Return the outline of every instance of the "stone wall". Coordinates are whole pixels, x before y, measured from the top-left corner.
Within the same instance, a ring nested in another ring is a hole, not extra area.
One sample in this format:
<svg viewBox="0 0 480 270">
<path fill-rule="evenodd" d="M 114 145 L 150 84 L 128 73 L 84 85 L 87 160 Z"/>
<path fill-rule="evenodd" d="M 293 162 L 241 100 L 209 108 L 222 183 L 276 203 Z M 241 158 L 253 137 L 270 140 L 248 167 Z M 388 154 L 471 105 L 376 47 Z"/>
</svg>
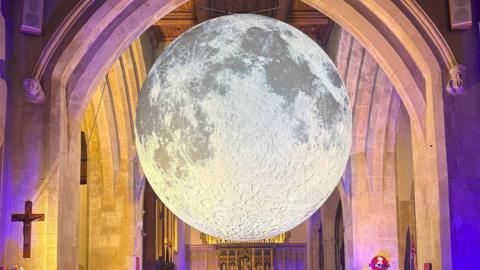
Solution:
<svg viewBox="0 0 480 270">
<path fill-rule="evenodd" d="M 480 112 L 479 108 L 480 100 L 480 34 L 479 30 L 480 10 L 480 2 L 472 0 L 473 20 L 473 26 L 466 30 L 451 30 L 449 21 L 448 0 L 419 0 L 419 2 L 437 26 L 453 51 L 459 63 L 466 66 L 465 93 L 461 95 L 452 96 L 443 91 L 444 99 L 445 123 L 445 130 L 447 151 L 450 209 L 452 258 L 454 269 L 468 269 L 473 261 L 477 261 L 480 256 L 480 249 L 478 245 L 480 241 L 480 147 L 479 139 L 480 135 Z"/>
<path fill-rule="evenodd" d="M 60 234 L 75 233 L 76 213 L 72 214 L 71 225 L 68 229 L 73 231 L 60 230 L 57 222 L 60 212 L 69 215 L 68 208 L 74 206 L 76 193 L 69 196 L 73 199 L 64 204 L 64 210 L 59 209 L 58 201 L 61 196 L 67 196 L 71 191 L 68 186 L 60 184 L 73 179 L 76 173 L 75 168 L 71 168 L 72 175 L 62 174 L 60 167 L 65 157 L 60 146 L 64 146 L 57 133 L 49 133 L 65 123 L 66 115 L 61 116 L 58 108 L 53 108 L 49 96 L 44 104 L 32 104 L 26 101 L 23 85 L 23 80 L 31 75 L 35 64 L 46 42 L 64 17 L 78 1 L 49 0 L 44 11 L 44 30 L 42 36 L 30 36 L 20 32 L 22 6 L 20 1 L 2 1 L 2 13 L 7 23 L 3 24 L 5 31 L 0 31 L 5 37 L 2 42 L 9 41 L 1 46 L 3 59 L 0 63 L 2 77 L 0 95 L 0 112 L 7 108 L 5 123 L 5 133 L 3 171 L 1 186 L 2 195 L 1 199 L 0 242 L 0 265 L 20 265 L 27 269 L 57 269 L 58 263 L 57 258 L 62 258 L 66 268 L 76 264 L 75 258 L 61 251 L 70 250 L 74 242 L 58 241 Z M 35 222 L 32 226 L 32 246 L 30 259 L 22 259 L 22 223 L 12 223 L 10 219 L 11 213 L 23 213 L 25 200 L 33 200 L 33 213 L 45 213 L 45 222 Z M 5 86 L 8 86 L 8 105 L 4 106 Z M 0 119 L 5 113 L 0 113 Z"/>
<path fill-rule="evenodd" d="M 455 269 L 468 269 L 472 263 L 480 258 L 480 159 L 480 144 L 479 140 L 480 136 L 480 112 L 479 108 L 480 100 L 480 83 L 475 86 L 469 87 L 466 92 L 460 96 L 453 97 L 449 96 L 445 96 L 445 114 L 447 130 L 447 134 L 449 181 L 449 187 L 451 222 L 452 258 Z"/>
</svg>

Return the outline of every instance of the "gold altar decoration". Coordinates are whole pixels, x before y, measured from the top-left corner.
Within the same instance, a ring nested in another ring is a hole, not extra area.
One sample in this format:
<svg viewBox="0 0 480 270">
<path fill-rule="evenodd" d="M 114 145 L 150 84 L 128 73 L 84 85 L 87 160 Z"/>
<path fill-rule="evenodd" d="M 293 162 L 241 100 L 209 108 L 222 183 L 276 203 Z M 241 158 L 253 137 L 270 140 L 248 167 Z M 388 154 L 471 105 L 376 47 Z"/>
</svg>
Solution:
<svg viewBox="0 0 480 270">
<path fill-rule="evenodd" d="M 274 237 L 261 240 L 249 241 L 236 241 L 221 239 L 209 235 L 205 235 L 207 243 L 210 245 L 231 245 L 244 244 L 248 245 L 277 244 L 281 244 L 285 243 L 286 235 L 286 233 L 283 233 L 279 235 Z"/>
<path fill-rule="evenodd" d="M 252 247 L 219 247 L 217 253 L 218 251 L 218 264 L 219 270 L 273 270 L 273 247 L 263 246 L 254 246 Z"/>
<path fill-rule="evenodd" d="M 286 232 L 274 237 L 261 240 L 249 241 L 236 241 L 221 239 L 205 234 L 203 234 L 208 244 L 217 246 L 218 268 L 220 270 L 273 270 L 274 254 L 274 246 L 277 244 L 284 244 L 286 239 Z"/>
</svg>

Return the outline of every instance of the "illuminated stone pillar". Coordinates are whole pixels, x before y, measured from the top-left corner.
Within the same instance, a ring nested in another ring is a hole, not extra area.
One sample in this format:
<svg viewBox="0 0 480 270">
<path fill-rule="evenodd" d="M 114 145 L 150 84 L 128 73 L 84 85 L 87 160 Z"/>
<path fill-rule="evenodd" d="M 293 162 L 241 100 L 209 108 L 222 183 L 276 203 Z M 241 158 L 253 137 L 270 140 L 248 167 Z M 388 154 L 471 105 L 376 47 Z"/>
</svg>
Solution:
<svg viewBox="0 0 480 270">
<path fill-rule="evenodd" d="M 185 270 L 185 226 L 184 222 L 177 218 L 177 241 L 178 249 L 177 253 L 175 257 L 175 261 L 174 261 L 177 270 Z"/>
<path fill-rule="evenodd" d="M 449 218 L 450 214 L 449 203 L 448 178 L 446 174 L 446 165 L 437 167 L 437 151 L 446 151 L 441 145 L 427 144 L 416 136 L 419 132 L 412 128 L 412 141 L 414 176 L 415 213 L 417 268 L 423 267 L 424 263 L 432 263 L 434 269 L 452 269 L 451 261 L 450 236 L 450 222 Z M 427 141 L 433 142 L 439 138 L 432 138 Z M 429 125 L 434 125 L 433 121 Z"/>
<path fill-rule="evenodd" d="M 307 224 L 307 259 L 306 264 L 308 270 L 320 270 L 320 260 L 319 256 L 320 246 L 321 245 L 320 241 L 319 232 L 322 221 L 321 220 L 321 213 L 320 215 L 321 210 L 318 210 L 308 219 Z"/>
<path fill-rule="evenodd" d="M 373 141 L 367 147 L 377 148 L 371 151 L 386 151 L 379 157 L 382 162 L 375 162 L 372 158 L 373 154 L 352 151 L 351 160 L 351 194 L 346 196 L 348 206 L 344 214 L 345 220 L 345 249 L 346 269 L 365 269 L 373 257 L 378 255 L 386 257 L 390 263 L 390 270 L 395 270 L 399 269 L 397 222 L 395 169 L 394 154 L 394 146 L 396 131 L 396 116 L 398 112 L 399 100 L 398 96 L 392 98 L 388 112 L 389 120 L 381 137 L 386 138 L 384 142 L 378 144 Z M 382 167 L 382 171 L 370 166 L 372 163 Z M 376 135 L 369 133 L 369 137 Z"/>
<path fill-rule="evenodd" d="M 0 180 L 2 179 L 3 171 L 3 160 L 5 133 L 5 124 L 7 109 L 7 86 L 6 81 L 2 78 L 4 78 L 4 74 L 0 74 Z M 5 64 L 5 60 L 6 54 L 5 49 L 6 45 L 5 26 L 5 20 L 0 9 L 0 63 Z M 1 7 L 2 0 L 0 0 L 0 5 Z M 0 201 L 0 210 L 1 208 L 1 199 Z"/>
<path fill-rule="evenodd" d="M 306 269 L 311 270 L 313 265 L 312 262 L 312 258 L 313 252 L 312 247 L 314 243 L 313 244 L 312 237 L 312 231 L 313 227 L 312 222 L 312 218 L 310 217 L 307 221 L 307 226 L 306 245 L 306 252 L 307 250 L 306 259 Z"/>
<path fill-rule="evenodd" d="M 346 85 L 353 114 L 353 139 L 350 160 L 342 184 L 342 200 L 344 223 L 345 261 L 346 269 L 366 269 L 372 257 L 382 255 L 392 262 L 390 270 L 398 270 L 398 248 L 394 151 L 397 117 L 400 103 L 400 99 L 386 75 L 366 49 L 349 34 L 342 29 L 339 42 L 339 49 L 336 61 Z"/>
<path fill-rule="evenodd" d="M 4 79 L 4 75 L 2 72 L 0 79 L 0 183 L 3 187 L 4 176 L 3 168 L 4 164 L 4 156 L 6 119 L 7 107 L 7 85 Z M 5 33 L 6 31 L 5 24 L 5 20 L 1 9 L 0 11 L 0 63 L 5 65 L 6 57 L 6 53 L 5 49 L 6 45 L 6 37 Z M 0 209 L 3 209 L 3 202 L 0 198 Z M 2 3 L 2 0 L 0 0 L 0 7 Z M 2 254 L 5 250 L 1 250 Z"/>
</svg>

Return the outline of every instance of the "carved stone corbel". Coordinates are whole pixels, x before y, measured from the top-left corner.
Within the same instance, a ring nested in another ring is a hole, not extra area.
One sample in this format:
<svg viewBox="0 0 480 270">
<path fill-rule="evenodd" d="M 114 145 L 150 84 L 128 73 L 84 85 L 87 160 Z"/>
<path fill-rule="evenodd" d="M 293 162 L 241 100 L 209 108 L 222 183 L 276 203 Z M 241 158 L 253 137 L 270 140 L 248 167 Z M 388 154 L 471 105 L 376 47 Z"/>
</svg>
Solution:
<svg viewBox="0 0 480 270">
<path fill-rule="evenodd" d="M 87 8 L 92 5 L 95 1 L 80 1 L 75 7 L 65 18 L 53 34 L 42 51 L 42 52 L 34 68 L 33 73 L 31 78 L 25 78 L 23 84 L 28 101 L 32 103 L 42 103 L 45 99 L 45 93 L 42 88 L 40 81 L 43 77 L 46 68 L 52 59 L 54 53 L 58 50 L 61 43 L 78 20 Z"/>
<path fill-rule="evenodd" d="M 27 100 L 31 103 L 42 103 L 45 99 L 45 93 L 42 88 L 39 80 L 32 78 L 25 78 L 23 84 L 27 98 Z"/>
<path fill-rule="evenodd" d="M 462 94 L 464 92 L 463 81 L 463 80 L 465 76 L 466 69 L 464 65 L 457 64 L 451 68 L 449 72 L 450 78 L 446 86 L 446 90 L 449 94 L 454 95 Z"/>
</svg>

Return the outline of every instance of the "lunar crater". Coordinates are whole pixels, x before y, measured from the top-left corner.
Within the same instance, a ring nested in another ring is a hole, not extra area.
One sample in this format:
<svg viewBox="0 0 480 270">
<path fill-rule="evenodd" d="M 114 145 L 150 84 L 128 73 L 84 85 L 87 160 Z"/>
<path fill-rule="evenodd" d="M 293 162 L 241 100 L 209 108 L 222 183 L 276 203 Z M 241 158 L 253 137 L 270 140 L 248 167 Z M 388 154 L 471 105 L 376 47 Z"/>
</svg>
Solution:
<svg viewBox="0 0 480 270">
<path fill-rule="evenodd" d="M 298 30 L 282 22 L 263 16 L 246 14 L 225 16 L 207 21 L 188 30 L 170 45 L 158 58 L 150 71 L 139 98 L 135 128 L 137 149 L 142 167 L 156 194 L 178 217 L 193 227 L 216 237 L 234 240 L 255 240 L 274 236 L 297 226 L 319 208 L 337 185 L 347 161 L 351 143 L 351 118 L 346 89 L 333 63 L 318 45 Z"/>
</svg>

